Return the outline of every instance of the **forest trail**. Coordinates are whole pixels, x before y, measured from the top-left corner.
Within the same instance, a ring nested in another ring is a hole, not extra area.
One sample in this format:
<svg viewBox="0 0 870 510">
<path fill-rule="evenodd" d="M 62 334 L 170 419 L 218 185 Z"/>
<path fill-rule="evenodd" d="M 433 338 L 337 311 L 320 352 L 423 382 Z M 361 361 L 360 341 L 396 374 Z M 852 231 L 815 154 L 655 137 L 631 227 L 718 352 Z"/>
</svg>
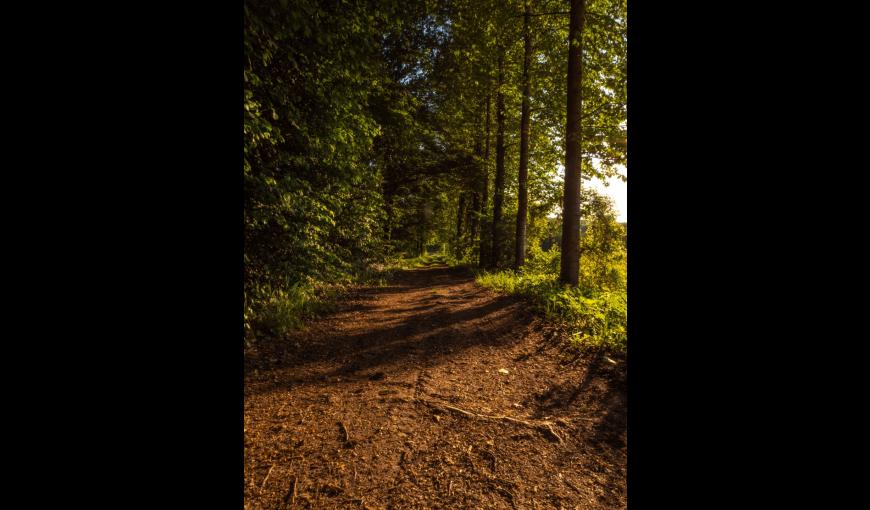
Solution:
<svg viewBox="0 0 870 510">
<path fill-rule="evenodd" d="M 246 353 L 244 421 L 245 509 L 308 508 L 410 509 L 414 508 L 581 509 L 626 507 L 626 399 L 624 358 L 613 363 L 600 355 L 568 355 L 553 338 L 556 333 L 527 309 L 528 305 L 517 297 L 499 295 L 476 285 L 472 276 L 462 270 L 433 266 L 399 273 L 388 287 L 365 287 L 343 301 L 338 310 L 309 324 L 306 329 Z"/>
</svg>

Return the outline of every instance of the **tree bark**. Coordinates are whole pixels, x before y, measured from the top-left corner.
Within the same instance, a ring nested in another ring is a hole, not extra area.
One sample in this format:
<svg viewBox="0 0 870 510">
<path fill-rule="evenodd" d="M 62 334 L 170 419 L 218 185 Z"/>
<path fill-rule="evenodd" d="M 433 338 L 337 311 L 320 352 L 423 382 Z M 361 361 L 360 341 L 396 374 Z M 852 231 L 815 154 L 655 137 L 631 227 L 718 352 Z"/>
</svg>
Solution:
<svg viewBox="0 0 870 510">
<path fill-rule="evenodd" d="M 457 256 L 460 252 L 460 248 L 462 240 L 462 235 L 463 217 L 465 212 L 466 206 L 466 195 L 464 192 L 460 194 L 458 207 L 456 237 L 455 250 Z"/>
<path fill-rule="evenodd" d="M 529 100 L 530 92 L 529 71 L 531 56 L 531 39 L 529 27 L 530 8 L 529 0 L 526 0 L 523 27 L 524 49 L 522 84 L 522 96 L 520 138 L 520 157 L 518 179 L 518 204 L 516 226 L 515 261 L 515 267 L 519 268 L 524 264 L 526 247 L 527 219 L 528 211 L 527 185 L 529 150 L 529 139 L 530 123 Z"/>
<path fill-rule="evenodd" d="M 473 184 L 471 192 L 472 196 L 472 203 L 469 209 L 467 221 L 469 228 L 469 235 L 472 248 L 477 240 L 478 230 L 478 226 L 480 219 L 480 183 L 482 171 L 478 166 L 476 175 L 473 180 Z M 479 163 L 483 155 L 482 129 L 478 131 L 475 143 L 475 154 Z"/>
<path fill-rule="evenodd" d="M 502 218 L 505 173 L 504 162 L 505 153 L 504 138 L 504 96 L 502 90 L 504 78 L 504 48 L 500 47 L 498 58 L 498 73 L 496 101 L 496 120 L 497 124 L 496 143 L 496 174 L 494 188 L 492 233 L 492 249 L 490 263 L 490 267 L 498 267 L 501 251 L 501 240 L 500 225 Z"/>
<path fill-rule="evenodd" d="M 485 141 L 484 162 L 481 174 L 481 223 L 486 218 L 488 210 L 488 182 L 489 176 L 488 163 L 490 151 L 490 123 L 491 125 L 490 111 L 491 95 L 487 94 L 486 104 L 485 127 Z M 486 236 L 482 233 L 485 229 L 482 225 L 479 247 L 479 267 L 482 268 L 488 266 Z"/>
<path fill-rule="evenodd" d="M 581 148 L 580 143 L 581 129 L 581 118 L 582 46 L 582 33 L 584 21 L 585 0 L 571 0 L 569 34 L 567 92 L 566 156 L 563 203 L 563 220 L 560 268 L 560 281 L 577 287 L 579 281 L 580 199 L 580 186 Z"/>
</svg>

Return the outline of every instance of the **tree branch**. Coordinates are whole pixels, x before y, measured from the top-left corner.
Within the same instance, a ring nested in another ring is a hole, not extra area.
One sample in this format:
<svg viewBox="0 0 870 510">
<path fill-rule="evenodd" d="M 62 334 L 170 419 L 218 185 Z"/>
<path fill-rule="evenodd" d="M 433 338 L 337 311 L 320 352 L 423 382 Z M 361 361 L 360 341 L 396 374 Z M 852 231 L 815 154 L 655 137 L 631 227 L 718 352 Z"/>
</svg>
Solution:
<svg viewBox="0 0 870 510">
<path fill-rule="evenodd" d="M 529 16 L 538 16 L 559 15 L 568 15 L 571 13 L 569 12 L 555 11 L 557 12 L 530 13 L 529 12 Z M 521 13 L 513 16 L 511 17 L 523 17 L 525 13 Z"/>
</svg>

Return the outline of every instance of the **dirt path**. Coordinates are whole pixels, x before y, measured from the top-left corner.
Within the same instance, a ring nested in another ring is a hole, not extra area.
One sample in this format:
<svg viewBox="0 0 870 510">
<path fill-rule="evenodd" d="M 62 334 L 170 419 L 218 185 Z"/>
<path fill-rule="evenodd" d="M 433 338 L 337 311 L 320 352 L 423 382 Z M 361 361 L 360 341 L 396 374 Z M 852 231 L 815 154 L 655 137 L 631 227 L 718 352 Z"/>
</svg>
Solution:
<svg viewBox="0 0 870 510">
<path fill-rule="evenodd" d="M 316 508 L 422 509 L 427 508 L 583 509 L 626 507 L 625 377 L 623 359 L 613 364 L 598 356 L 567 357 L 550 337 L 552 332 L 515 297 L 500 296 L 475 285 L 472 277 L 461 271 L 439 266 L 401 273 L 389 287 L 364 289 L 343 303 L 339 311 L 309 325 L 306 331 L 246 354 L 245 407 L 245 509 Z"/>
</svg>

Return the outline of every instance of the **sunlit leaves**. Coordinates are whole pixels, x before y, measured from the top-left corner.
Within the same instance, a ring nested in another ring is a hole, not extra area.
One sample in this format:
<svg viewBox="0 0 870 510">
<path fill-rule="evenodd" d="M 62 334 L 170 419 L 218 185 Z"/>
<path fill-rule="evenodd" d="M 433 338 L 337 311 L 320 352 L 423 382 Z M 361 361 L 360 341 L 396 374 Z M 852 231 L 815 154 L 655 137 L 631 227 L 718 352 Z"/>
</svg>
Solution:
<svg viewBox="0 0 870 510">
<path fill-rule="evenodd" d="M 246 0 L 243 73 L 244 201 L 246 256 L 246 298 L 255 299 L 260 289 L 285 289 L 294 282 L 334 275 L 390 250 L 411 251 L 453 240 L 460 193 L 466 193 L 467 205 L 487 171 L 482 158 L 486 97 L 495 98 L 494 59 L 501 46 L 505 54 L 506 162 L 505 217 L 515 211 L 520 97 L 522 0 L 376 0 L 292 1 Z M 583 138 L 584 175 L 606 175 L 625 162 L 625 0 L 587 0 L 588 16 L 584 37 Z M 531 220 L 547 216 L 562 200 L 556 169 L 564 162 L 565 96 L 567 25 L 564 15 L 532 17 L 531 119 L 529 185 Z M 533 0 L 532 9 L 552 10 L 552 2 Z M 530 236 L 538 223 L 530 220 Z M 487 220 L 475 212 L 476 222 Z M 493 167 L 494 146 L 488 164 Z"/>
</svg>

